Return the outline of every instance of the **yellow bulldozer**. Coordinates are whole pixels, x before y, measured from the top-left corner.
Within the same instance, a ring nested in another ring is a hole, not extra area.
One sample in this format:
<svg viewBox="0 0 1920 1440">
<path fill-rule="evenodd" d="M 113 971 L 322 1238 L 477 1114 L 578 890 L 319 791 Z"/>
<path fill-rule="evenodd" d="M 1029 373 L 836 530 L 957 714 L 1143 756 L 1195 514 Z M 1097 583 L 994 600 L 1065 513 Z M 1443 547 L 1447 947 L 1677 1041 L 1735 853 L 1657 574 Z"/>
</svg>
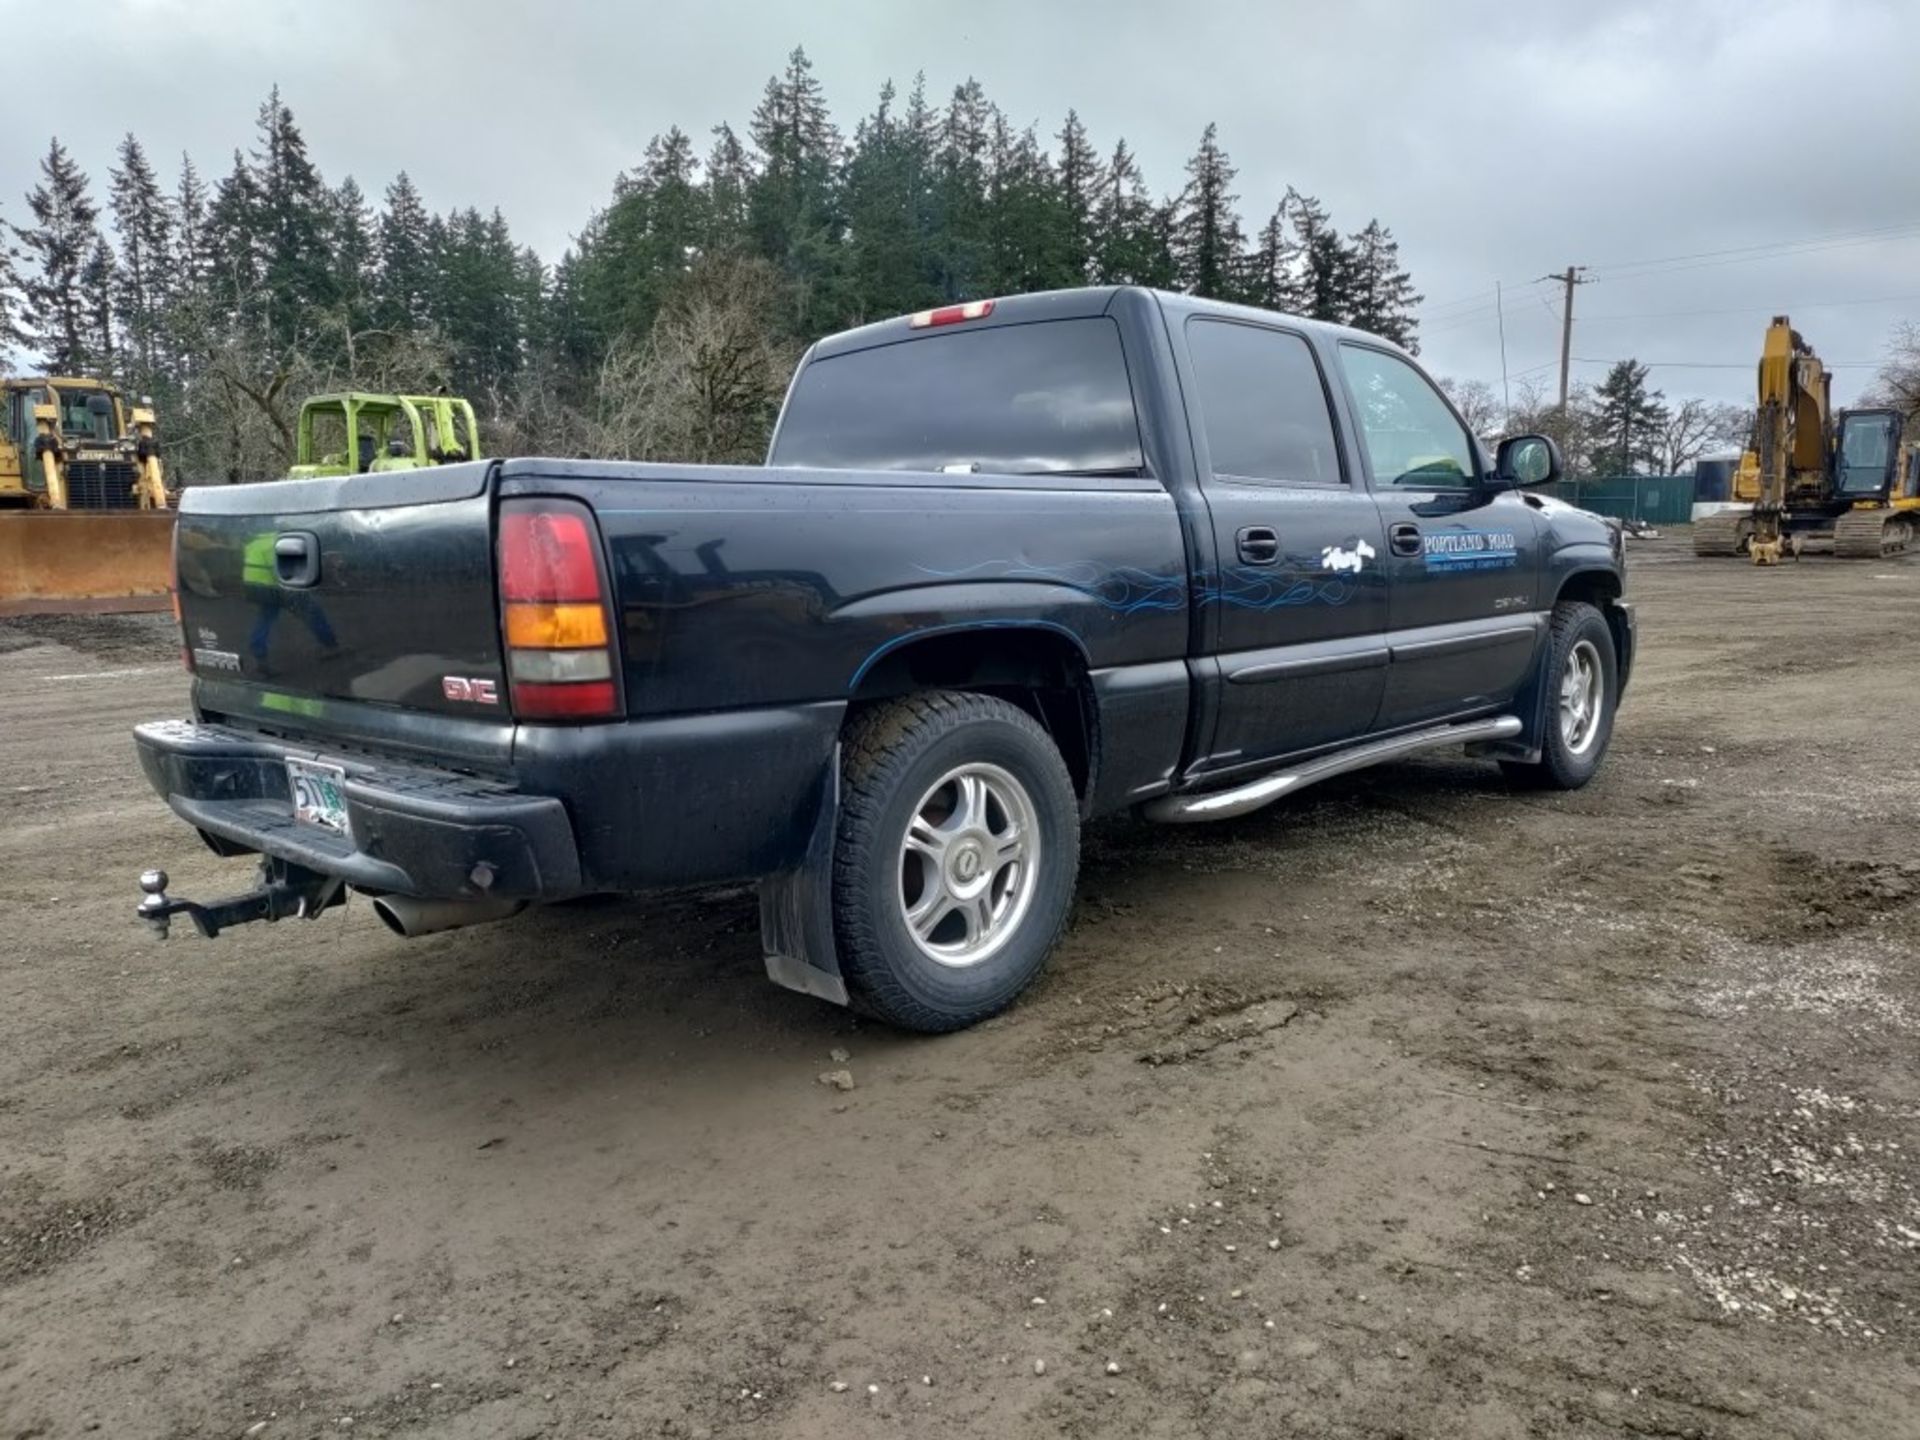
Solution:
<svg viewBox="0 0 1920 1440">
<path fill-rule="evenodd" d="M 1695 554 L 1706 556 L 1748 555 L 1757 564 L 1774 564 L 1790 553 L 1797 558 L 1809 544 L 1829 544 L 1839 558 L 1883 558 L 1920 545 L 1920 421 L 1890 409 L 1831 410 L 1831 374 L 1785 316 L 1775 316 L 1766 334 L 1757 375 L 1757 407 L 1752 437 L 1732 480 L 1731 499 L 1748 507 L 1703 517 L 1692 526 Z"/>
<path fill-rule="evenodd" d="M 130 406 L 117 388 L 100 378 L 56 377 L 0 378 L 0 615 L 167 608 L 173 521 L 150 401 Z"/>
</svg>

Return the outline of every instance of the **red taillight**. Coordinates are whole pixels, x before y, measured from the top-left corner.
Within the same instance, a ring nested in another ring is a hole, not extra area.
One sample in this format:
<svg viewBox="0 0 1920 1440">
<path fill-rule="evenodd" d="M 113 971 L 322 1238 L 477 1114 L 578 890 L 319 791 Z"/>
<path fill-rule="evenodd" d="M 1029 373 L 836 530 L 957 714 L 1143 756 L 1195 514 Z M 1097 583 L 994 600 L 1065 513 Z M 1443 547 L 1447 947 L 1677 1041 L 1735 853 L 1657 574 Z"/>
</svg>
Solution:
<svg viewBox="0 0 1920 1440">
<path fill-rule="evenodd" d="M 595 537 L 584 514 L 569 508 L 514 509 L 503 506 L 500 518 L 500 587 L 503 600 L 510 602 L 550 602 L 602 599 Z"/>
<path fill-rule="evenodd" d="M 506 500 L 500 510 L 498 551 L 499 585 L 511 702 L 516 717 L 523 719 L 587 719 L 618 715 L 620 699 L 612 637 L 611 608 L 597 530 L 587 508 L 569 500 Z"/>
<path fill-rule="evenodd" d="M 910 328 L 921 328 L 936 327 L 984 318 L 992 314 L 995 302 L 989 299 L 933 309 L 916 313 L 909 320 Z"/>
</svg>

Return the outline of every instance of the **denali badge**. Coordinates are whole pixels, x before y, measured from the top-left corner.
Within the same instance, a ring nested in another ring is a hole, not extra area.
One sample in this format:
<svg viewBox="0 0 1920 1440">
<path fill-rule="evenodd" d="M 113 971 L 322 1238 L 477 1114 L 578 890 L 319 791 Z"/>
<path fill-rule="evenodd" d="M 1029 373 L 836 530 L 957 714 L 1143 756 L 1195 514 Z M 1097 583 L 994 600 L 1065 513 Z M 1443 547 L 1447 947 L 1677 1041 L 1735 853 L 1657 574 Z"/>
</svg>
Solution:
<svg viewBox="0 0 1920 1440">
<path fill-rule="evenodd" d="M 241 668 L 241 660 L 238 653 L 206 646 L 192 647 L 191 653 L 195 671 L 223 671 L 239 674 Z"/>
<path fill-rule="evenodd" d="M 490 679 L 447 676 L 442 679 L 443 696 L 452 701 L 492 705 L 498 703 L 496 682 Z"/>
</svg>

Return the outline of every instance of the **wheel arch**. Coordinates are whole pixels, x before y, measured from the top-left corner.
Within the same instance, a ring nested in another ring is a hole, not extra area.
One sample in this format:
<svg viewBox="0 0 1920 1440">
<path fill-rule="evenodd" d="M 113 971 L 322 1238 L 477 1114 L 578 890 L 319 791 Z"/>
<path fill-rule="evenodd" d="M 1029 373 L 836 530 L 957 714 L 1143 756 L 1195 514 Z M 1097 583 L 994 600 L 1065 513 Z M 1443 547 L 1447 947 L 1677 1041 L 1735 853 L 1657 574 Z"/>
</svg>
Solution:
<svg viewBox="0 0 1920 1440">
<path fill-rule="evenodd" d="M 1083 805 L 1092 793 L 1098 769 L 1100 731 L 1089 658 L 1078 636 L 1063 626 L 1039 620 L 995 622 L 974 621 L 913 631 L 886 642 L 864 661 L 852 679 L 847 696 L 850 710 L 927 689 L 952 689 L 997 695 L 1022 707 L 1044 727 L 1059 750 Z"/>
<path fill-rule="evenodd" d="M 1623 578 L 1615 568 L 1597 566 L 1576 570 L 1562 578 L 1553 602 L 1555 606 L 1568 601 L 1581 601 L 1594 605 L 1606 620 L 1613 640 L 1618 683 L 1623 691 L 1632 660 L 1633 640 L 1629 619 L 1623 604 L 1624 590 Z"/>
</svg>

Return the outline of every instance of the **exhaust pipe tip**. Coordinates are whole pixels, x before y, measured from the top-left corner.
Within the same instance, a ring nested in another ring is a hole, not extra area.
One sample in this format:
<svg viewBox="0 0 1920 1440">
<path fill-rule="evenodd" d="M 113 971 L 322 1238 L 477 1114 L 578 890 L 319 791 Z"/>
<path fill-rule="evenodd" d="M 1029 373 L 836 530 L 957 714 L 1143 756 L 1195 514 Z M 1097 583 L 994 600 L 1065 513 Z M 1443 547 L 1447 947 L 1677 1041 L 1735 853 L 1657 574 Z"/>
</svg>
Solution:
<svg viewBox="0 0 1920 1440">
<path fill-rule="evenodd" d="M 371 900 L 373 911 L 391 932 L 404 938 L 411 938 L 508 918 L 525 908 L 527 902 L 500 898 L 437 900 L 385 894 Z"/>
</svg>

